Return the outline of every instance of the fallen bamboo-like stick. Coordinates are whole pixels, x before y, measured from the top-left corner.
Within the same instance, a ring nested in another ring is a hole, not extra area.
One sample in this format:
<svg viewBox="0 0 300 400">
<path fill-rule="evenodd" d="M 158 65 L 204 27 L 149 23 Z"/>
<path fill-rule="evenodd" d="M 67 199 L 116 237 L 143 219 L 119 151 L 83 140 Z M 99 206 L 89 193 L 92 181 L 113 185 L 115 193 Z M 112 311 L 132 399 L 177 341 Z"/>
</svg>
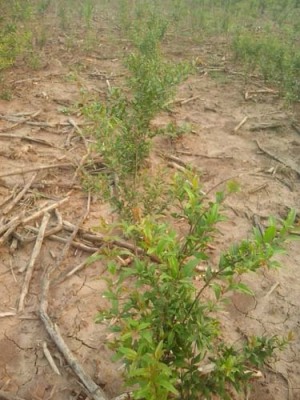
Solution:
<svg viewBox="0 0 300 400">
<path fill-rule="evenodd" d="M 0 239 L 0 244 L 2 244 L 6 243 L 6 242 L 11 236 L 17 227 L 18 227 L 19 223 L 18 224 L 17 222 L 10 226 L 10 227 L 3 235 Z"/>
<path fill-rule="evenodd" d="M 26 297 L 28 293 L 30 282 L 32 277 L 35 264 L 37 258 L 40 252 L 46 228 L 50 218 L 50 214 L 49 213 L 45 213 L 42 221 L 36 241 L 35 245 L 33 249 L 31 257 L 29 263 L 27 267 L 25 276 L 20 297 L 18 307 L 18 312 L 22 312 L 24 308 L 24 302 Z"/>
<path fill-rule="evenodd" d="M 13 188 L 11 193 L 1 201 L 0 206 L 1 208 L 4 205 L 13 198 L 18 188 L 18 185 L 15 185 Z"/>
<path fill-rule="evenodd" d="M 44 341 L 42 345 L 43 351 L 43 352 L 52 369 L 57 375 L 61 375 L 61 374 L 48 348 L 47 347 L 47 343 L 45 342 Z"/>
<path fill-rule="evenodd" d="M 71 242 L 72 247 L 74 247 L 81 250 L 92 253 L 98 251 L 100 246 L 96 247 L 90 246 L 90 245 L 75 241 Z M 61 243 L 67 243 L 69 239 L 58 236 L 54 234 L 50 234 L 52 235 L 47 235 L 47 238 L 51 240 L 60 242 Z M 22 243 L 26 243 L 28 242 L 27 238 L 24 238 L 23 236 L 16 232 L 12 234 Z M 37 233 L 39 229 L 30 226 L 26 226 L 27 229 L 33 232 Z M 30 238 L 30 241 L 32 241 L 32 238 Z"/>
<path fill-rule="evenodd" d="M 187 168 L 181 165 L 180 165 L 173 161 L 174 162 L 168 162 L 167 165 L 172 168 L 176 169 L 184 173 L 187 171 Z"/>
<path fill-rule="evenodd" d="M 272 122 L 268 123 L 265 123 L 255 124 L 250 127 L 250 131 L 264 130 L 269 129 L 276 129 L 281 127 L 285 125 L 284 124 L 283 122 Z"/>
<path fill-rule="evenodd" d="M 10 134 L 1 133 L 0 136 L 0 138 L 20 139 L 22 140 L 40 144 L 50 147 L 55 148 L 60 148 L 53 144 L 43 139 L 35 138 L 28 135 L 24 135 Z"/>
<path fill-rule="evenodd" d="M 0 175 L 0 178 L 9 177 L 7 176 L 21 175 L 32 172 L 44 170 L 48 169 L 59 168 L 63 168 L 72 167 L 75 165 L 71 163 L 66 163 L 64 164 L 60 164 L 44 165 L 36 167 L 18 169 L 10 172 L 4 173 Z"/>
<path fill-rule="evenodd" d="M 234 131 L 235 134 L 247 121 L 248 119 L 248 116 L 245 116 L 239 124 L 235 127 L 233 131 Z"/>
<path fill-rule="evenodd" d="M 183 168 L 188 168 L 188 167 L 187 163 L 178 157 L 172 155 L 161 153 L 160 154 L 161 157 L 174 162 L 179 165 L 185 167 Z"/>
<path fill-rule="evenodd" d="M 18 226 L 22 224 L 23 225 L 24 225 L 29 222 L 36 219 L 45 213 L 50 211 L 55 208 L 63 204 L 69 200 L 69 196 L 65 198 L 52 204 L 46 206 L 37 211 L 31 215 L 25 218 L 23 214 L 13 218 L 12 220 L 0 227 L 0 235 L 1 235 L 9 230 L 13 230 Z M 1 244 L 1 239 L 0 242 Z"/>
<path fill-rule="evenodd" d="M 180 101 L 180 105 L 184 105 L 195 100 L 199 99 L 201 96 L 202 95 L 197 95 L 192 97 L 191 97 Z"/>
<path fill-rule="evenodd" d="M 48 314 L 48 296 L 50 284 L 49 273 L 50 272 L 46 272 L 42 281 L 41 298 L 39 310 L 39 314 L 47 332 L 59 350 L 62 354 L 73 371 L 75 373 L 91 396 L 93 400 L 108 400 L 108 398 L 104 392 L 92 379 L 86 372 L 75 357 L 66 344 L 59 330 L 58 326 L 53 323 Z"/>
<path fill-rule="evenodd" d="M 5 208 L 3 211 L 3 214 L 6 214 L 10 212 L 14 207 L 21 199 L 31 186 L 33 182 L 36 177 L 37 173 L 34 173 L 30 180 L 29 181 L 24 187 L 16 196 Z"/>
<path fill-rule="evenodd" d="M 152 254 L 147 254 L 143 249 L 138 247 L 135 245 L 120 239 L 113 239 L 111 240 L 103 235 L 99 233 L 95 234 L 87 231 L 83 229 L 80 229 L 81 237 L 86 240 L 96 243 L 102 244 L 106 244 L 127 249 L 131 251 L 134 254 L 144 255 L 149 257 L 153 261 L 157 263 L 161 262 L 159 258 Z M 75 226 L 71 223 L 65 220 L 64 219 L 63 225 L 66 230 L 73 230 Z"/>
<path fill-rule="evenodd" d="M 89 191 L 88 196 L 86 210 L 73 230 L 65 245 L 59 258 L 57 262 L 56 269 L 58 270 L 62 264 L 67 255 L 68 252 L 72 244 L 72 243 L 77 235 L 80 228 L 80 227 L 87 217 L 89 213 L 90 209 L 91 194 Z"/>
<path fill-rule="evenodd" d="M 74 129 L 78 132 L 84 143 L 87 153 L 89 153 L 89 147 L 86 139 L 83 132 L 79 126 L 77 124 L 72 118 L 69 118 L 68 121 L 70 125 L 74 127 Z"/>
<path fill-rule="evenodd" d="M 45 213 L 50 211 L 69 201 L 69 197 L 67 197 L 65 198 L 47 206 L 43 208 L 31 215 L 21 220 L 21 224 L 23 225 L 36 219 Z"/>
<path fill-rule="evenodd" d="M 0 318 L 2 318 L 14 316 L 16 315 L 16 312 L 1 312 L 0 314 Z"/>
<path fill-rule="evenodd" d="M 87 265 L 89 264 L 89 266 L 92 262 L 88 261 L 93 257 L 95 257 L 98 253 L 99 255 L 99 250 L 98 250 L 92 254 L 92 255 L 88 257 L 82 262 L 76 266 L 71 268 L 71 269 L 65 271 L 56 278 L 53 282 L 54 285 L 60 283 L 61 283 L 66 279 L 72 276 L 77 272 L 81 270 Z"/>
</svg>

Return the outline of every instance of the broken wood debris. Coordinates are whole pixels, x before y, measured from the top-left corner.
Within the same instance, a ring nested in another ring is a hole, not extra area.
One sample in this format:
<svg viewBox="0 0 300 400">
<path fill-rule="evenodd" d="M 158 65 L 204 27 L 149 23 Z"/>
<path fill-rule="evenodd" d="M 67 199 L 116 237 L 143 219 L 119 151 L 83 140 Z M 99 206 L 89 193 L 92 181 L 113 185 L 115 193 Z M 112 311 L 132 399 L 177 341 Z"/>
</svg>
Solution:
<svg viewBox="0 0 300 400">
<path fill-rule="evenodd" d="M 71 368 L 90 395 L 93 400 L 108 400 L 108 398 L 104 392 L 92 379 L 86 372 L 66 344 L 63 338 L 57 325 L 53 323 L 48 314 L 48 295 L 50 287 L 50 271 L 48 270 L 45 274 L 42 281 L 41 290 L 41 298 L 39 310 L 40 319 L 41 319 L 47 332 Z"/>
<path fill-rule="evenodd" d="M 284 126 L 285 124 L 284 122 L 276 121 L 272 122 L 269 122 L 253 124 L 249 129 L 251 131 L 255 131 L 271 129 L 277 129 Z"/>
<path fill-rule="evenodd" d="M 21 191 L 16 195 L 10 203 L 6 206 L 2 212 L 4 215 L 10 212 L 15 206 L 22 198 L 29 189 L 34 181 L 36 177 L 36 175 L 38 174 L 34 173 L 31 178 Z"/>
<path fill-rule="evenodd" d="M 25 276 L 19 301 L 18 308 L 18 312 L 22 312 L 24 309 L 24 305 L 25 299 L 28 293 L 29 287 L 37 257 L 40 253 L 41 248 L 44 238 L 45 231 L 50 218 L 50 214 L 45 211 L 43 218 L 36 241 L 35 245 L 33 249 L 32 254 L 27 267 Z"/>
</svg>

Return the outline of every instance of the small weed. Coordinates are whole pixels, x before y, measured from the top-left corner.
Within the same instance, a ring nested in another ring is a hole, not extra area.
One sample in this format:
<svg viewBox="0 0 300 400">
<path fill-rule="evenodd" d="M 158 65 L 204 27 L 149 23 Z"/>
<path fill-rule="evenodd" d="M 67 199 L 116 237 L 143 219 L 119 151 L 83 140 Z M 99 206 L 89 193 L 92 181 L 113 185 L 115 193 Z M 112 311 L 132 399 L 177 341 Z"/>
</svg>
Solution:
<svg viewBox="0 0 300 400">
<path fill-rule="evenodd" d="M 92 19 L 95 9 L 95 0 L 84 0 L 86 1 L 82 2 L 81 9 L 81 13 L 83 17 L 87 28 L 89 29 L 91 26 Z"/>
<path fill-rule="evenodd" d="M 13 24 L 7 24 L 1 29 L 0 34 L 0 70 L 7 68 L 14 64 L 15 60 L 20 54 L 24 54 L 29 46 L 31 37 L 30 33 L 25 31 L 21 34 L 17 29 L 17 25 Z"/>
<path fill-rule="evenodd" d="M 0 95 L 0 99 L 7 101 L 11 101 L 13 97 L 13 95 L 11 91 L 12 90 L 7 89 L 3 89 L 2 91 L 1 89 Z"/>
<path fill-rule="evenodd" d="M 280 87 L 286 98 L 293 101 L 300 99 L 300 52 L 296 43 L 293 43 L 293 40 L 287 43 L 273 34 L 266 34 L 256 37 L 248 33 L 241 33 L 234 38 L 232 45 L 236 59 L 244 62 L 247 70 L 248 71 L 258 70 L 263 76 L 266 82 L 274 83 Z"/>
<path fill-rule="evenodd" d="M 51 3 L 51 0 L 40 0 L 37 6 L 37 12 L 40 14 L 45 14 L 45 13 L 48 9 Z"/>
<path fill-rule="evenodd" d="M 42 64 L 41 65 L 41 60 L 39 54 L 32 50 L 26 55 L 26 59 L 27 63 L 31 69 L 36 70 L 40 69 Z"/>
</svg>

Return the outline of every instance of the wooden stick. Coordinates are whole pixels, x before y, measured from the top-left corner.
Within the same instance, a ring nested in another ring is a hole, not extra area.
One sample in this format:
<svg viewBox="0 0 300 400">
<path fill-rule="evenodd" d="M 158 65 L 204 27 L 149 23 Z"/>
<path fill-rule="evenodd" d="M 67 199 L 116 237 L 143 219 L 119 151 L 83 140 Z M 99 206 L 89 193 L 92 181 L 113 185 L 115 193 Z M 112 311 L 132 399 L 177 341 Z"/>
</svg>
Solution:
<svg viewBox="0 0 300 400">
<path fill-rule="evenodd" d="M 181 166 L 182 166 L 186 168 L 188 168 L 187 163 L 179 158 L 175 156 L 167 154 L 160 153 L 160 156 L 168 160 L 170 160 Z"/>
<path fill-rule="evenodd" d="M 1 235 L 5 232 L 6 238 L 7 236 L 7 232 L 8 230 L 11 234 L 15 228 L 21 224 L 25 225 L 27 223 L 31 221 L 36 219 L 45 213 L 63 204 L 69 200 L 69 197 L 66 197 L 66 198 L 42 208 L 36 212 L 29 216 L 25 218 L 23 214 L 23 213 L 16 217 L 15 217 L 10 221 L 6 224 L 1 227 L 0 228 L 0 235 Z M 2 237 L 0 241 L 0 243 L 2 239 L 3 242 L 3 237 Z"/>
<path fill-rule="evenodd" d="M 99 248 L 98 250 L 88 257 L 82 262 L 76 266 L 71 268 L 71 269 L 65 271 L 56 278 L 53 282 L 54 285 L 61 283 L 66 279 L 72 276 L 77 272 L 84 268 L 87 264 L 91 265 L 90 259 L 98 254 L 99 254 Z"/>
<path fill-rule="evenodd" d="M 69 124 L 73 126 L 76 131 L 78 132 L 84 143 L 87 153 L 89 153 L 89 147 L 83 132 L 79 127 L 75 121 L 71 118 L 68 119 Z"/>
<path fill-rule="evenodd" d="M 9 195 L 5 198 L 4 198 L 0 204 L 0 208 L 1 207 L 14 197 L 15 194 L 18 188 L 18 184 L 17 186 L 16 184 L 12 190 L 11 194 Z"/>
<path fill-rule="evenodd" d="M 52 369 L 57 375 L 61 375 L 61 374 L 48 348 L 47 347 L 47 343 L 44 341 L 42 345 L 43 351 L 44 354 Z"/>
<path fill-rule="evenodd" d="M 50 214 L 46 212 L 43 217 L 43 218 L 32 254 L 28 265 L 27 268 L 20 297 L 18 307 L 18 312 L 22 312 L 24 308 L 24 302 L 26 297 L 28 293 L 30 283 L 33 273 L 35 263 L 38 256 L 40 252 L 46 228 L 50 218 Z"/>
<path fill-rule="evenodd" d="M 22 214 L 14 218 L 9 222 L 1 227 L 0 230 L 1 234 L 4 233 L 0 239 L 0 244 L 4 244 L 9 238 L 13 233 L 20 223 L 20 218 L 24 216 L 24 215 L 23 211 Z"/>
<path fill-rule="evenodd" d="M 235 127 L 233 131 L 236 133 L 247 121 L 248 120 L 248 116 L 245 116 L 239 124 Z"/>
<path fill-rule="evenodd" d="M 84 251 L 92 253 L 97 251 L 99 250 L 99 246 L 97 247 L 93 247 L 83 243 L 75 241 L 72 241 L 71 245 L 76 248 Z M 52 234 L 48 236 L 47 235 L 48 239 L 60 242 L 61 243 L 67 243 L 69 239 L 65 238 Z M 20 242 L 25 243 L 27 242 L 27 239 L 22 236 L 19 233 L 15 232 L 13 234 Z M 38 232 L 38 229 L 33 227 L 28 227 L 26 228 L 34 232 Z M 32 241 L 31 238 L 30 241 Z"/>
<path fill-rule="evenodd" d="M 36 167 L 18 169 L 7 173 L 0 174 L 0 178 L 9 177 L 7 176 L 22 175 L 31 172 L 39 171 L 48 169 L 59 168 L 63 168 L 72 167 L 75 165 L 70 163 L 66 163 L 64 164 L 60 164 L 44 165 Z"/>
<path fill-rule="evenodd" d="M 131 251 L 133 254 L 137 254 L 146 256 L 150 258 L 153 262 L 160 263 L 160 259 L 156 256 L 152 254 L 147 254 L 143 249 L 138 247 L 135 245 L 120 239 L 113 239 L 111 240 L 103 235 L 99 233 L 96 234 L 80 228 L 79 232 L 81 232 L 81 237 L 86 240 L 96 243 L 102 244 L 106 244 L 127 249 Z M 63 220 L 63 225 L 66 230 L 72 231 L 76 226 L 65 220 Z M 99 248 L 96 248 L 95 251 L 99 250 Z"/>
<path fill-rule="evenodd" d="M 184 100 L 180 101 L 180 104 L 183 105 L 195 100 L 196 100 L 201 97 L 201 95 L 198 95 L 191 97 Z"/>
<path fill-rule="evenodd" d="M 49 236 L 53 235 L 61 231 L 63 227 L 62 222 L 62 217 L 58 210 L 54 209 L 55 214 L 57 218 L 58 222 L 56 226 L 52 228 L 45 232 L 44 237 L 45 238 Z M 23 243 L 29 243 L 35 240 L 36 240 L 37 236 L 35 235 L 31 237 L 27 238 L 25 238 L 22 236 L 16 233 L 14 236 Z M 38 233 L 39 230 L 37 228 L 25 225 L 24 228 L 28 230 L 33 232 Z"/>
<path fill-rule="evenodd" d="M 193 153 L 188 151 L 176 150 L 176 153 L 188 156 L 199 157 L 210 159 L 233 159 L 233 157 L 231 156 L 222 155 L 218 155 L 212 156 L 214 155 L 208 155 L 200 153 Z"/>
<path fill-rule="evenodd" d="M 126 392 L 128 393 L 124 393 L 112 399 L 113 400 L 131 400 L 133 399 L 132 394 L 132 392 Z"/>
<path fill-rule="evenodd" d="M 75 227 L 67 241 L 57 262 L 56 269 L 59 269 L 67 255 L 68 252 L 80 228 L 80 227 L 87 217 L 89 213 L 90 209 L 91 194 L 89 191 L 88 195 L 88 199 L 87 203 L 86 210 Z"/>
<path fill-rule="evenodd" d="M 276 290 L 279 285 L 280 287 L 280 283 L 278 282 L 276 282 L 266 294 L 264 297 L 265 298 L 267 298 Z"/>
<path fill-rule="evenodd" d="M 23 225 L 36 219 L 45 213 L 50 211 L 60 206 L 68 201 L 69 201 L 70 197 L 69 196 L 65 198 L 52 204 L 48 205 L 31 215 L 27 217 L 21 221 L 22 225 Z"/>
<path fill-rule="evenodd" d="M 187 168 L 181 165 L 180 165 L 173 161 L 174 162 L 168 162 L 167 165 L 168 166 L 172 168 L 176 169 L 182 172 L 186 172 L 187 170 Z"/>
<path fill-rule="evenodd" d="M 266 123 L 256 124 L 252 125 L 249 129 L 250 129 L 250 131 L 264 130 L 269 129 L 276 129 L 281 127 L 285 124 L 282 122 L 269 122 L 271 123 Z"/>
<path fill-rule="evenodd" d="M 40 144 L 50 147 L 55 148 L 60 148 L 53 144 L 43 139 L 36 138 L 26 135 L 8 134 L 0 134 L 0 138 L 20 139 L 22 140 Z"/>
<path fill-rule="evenodd" d="M 16 312 L 1 312 L 0 314 L 0 318 L 15 316 L 16 316 Z"/>
<path fill-rule="evenodd" d="M 5 115 L 0 115 L 0 119 L 2 119 L 11 122 L 17 123 L 18 125 L 26 122 L 30 121 L 30 119 L 35 117 L 39 115 L 40 114 L 42 110 L 39 110 L 32 113 L 17 114 Z M 22 116 L 26 116 L 26 118 L 19 118 Z"/>
<path fill-rule="evenodd" d="M 46 330 L 53 341 L 66 360 L 70 367 L 80 380 L 86 389 L 94 400 L 108 400 L 108 398 L 104 392 L 91 378 L 82 367 L 79 362 L 70 350 L 66 344 L 59 330 L 58 326 L 53 323 L 48 314 L 48 301 L 47 299 L 49 291 L 50 283 L 49 276 L 49 272 L 47 272 L 42 280 L 41 297 L 39 312 L 40 317 L 44 325 Z"/>
<path fill-rule="evenodd" d="M 253 194 L 258 192 L 259 191 L 264 189 L 268 187 L 268 183 L 263 183 L 265 184 L 260 185 L 257 187 L 248 191 L 248 194 Z"/>
<path fill-rule="evenodd" d="M 37 175 L 37 173 L 34 173 L 30 180 L 28 182 L 24 187 L 17 195 L 13 200 L 13 201 L 8 204 L 3 211 L 3 213 L 4 215 L 10 212 L 19 201 L 29 189 L 31 186 Z"/>
</svg>

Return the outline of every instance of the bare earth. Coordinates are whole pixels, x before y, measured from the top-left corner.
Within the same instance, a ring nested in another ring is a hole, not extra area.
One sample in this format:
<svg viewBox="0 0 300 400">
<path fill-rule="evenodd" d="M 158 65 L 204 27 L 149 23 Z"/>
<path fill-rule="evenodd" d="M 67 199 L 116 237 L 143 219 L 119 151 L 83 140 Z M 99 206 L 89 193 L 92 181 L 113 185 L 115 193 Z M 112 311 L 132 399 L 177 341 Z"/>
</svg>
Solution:
<svg viewBox="0 0 300 400">
<path fill-rule="evenodd" d="M 220 225 L 221 234 L 213 245 L 223 250 L 230 243 L 248 236 L 254 223 L 266 224 L 269 215 L 284 217 L 291 207 L 300 212 L 300 133 L 292 125 L 300 127 L 299 105 L 290 110 L 273 92 L 258 93 L 265 85 L 255 77 L 245 84 L 243 76 L 235 73 L 235 68 L 228 63 L 226 51 L 219 47 L 217 58 L 227 65 L 227 72 L 210 72 L 206 62 L 215 47 L 210 42 L 200 47 L 183 42 L 175 44 L 166 43 L 167 54 L 175 60 L 203 56 L 204 62 L 199 64 L 198 73 L 193 75 L 178 88 L 176 99 L 194 99 L 183 104 L 174 103 L 171 112 L 158 116 L 152 124 L 162 126 L 171 121 L 181 124 L 186 121 L 192 125 L 194 132 L 173 143 L 164 138 L 156 138 L 151 160 L 154 164 L 167 163 L 156 155 L 155 148 L 175 155 L 201 170 L 204 191 L 214 187 L 221 190 L 226 180 L 232 178 L 239 182 L 242 190 L 225 202 L 228 221 Z M 88 194 L 82 189 L 80 178 L 73 176 L 86 151 L 84 144 L 77 130 L 67 120 L 71 118 L 79 124 L 86 122 L 80 114 L 64 115 L 65 108 L 80 105 L 86 93 L 104 101 L 107 88 L 106 78 L 114 86 L 122 85 L 124 70 L 121 59 L 127 49 L 122 40 L 106 41 L 104 27 L 99 38 L 101 46 L 97 52 L 90 54 L 66 50 L 64 39 L 60 37 L 47 43 L 41 70 L 33 71 L 21 66 L 6 72 L 5 80 L 13 89 L 13 99 L 8 102 L 0 99 L 0 226 L 25 211 L 31 213 L 38 208 L 69 196 L 69 200 L 58 208 L 64 220 L 77 224 L 86 212 Z M 43 272 L 49 267 L 58 263 L 64 244 L 45 238 L 35 266 L 23 312 L 16 313 L 25 273 L 19 271 L 27 265 L 35 242 L 21 243 L 14 249 L 10 238 L 0 246 L 1 263 L 0 320 L 0 389 L 30 400 L 82 400 L 87 398 L 73 373 L 46 332 L 38 313 Z M 280 257 L 283 269 L 250 275 L 246 279 L 256 296 L 233 295 L 233 304 L 224 312 L 223 322 L 228 339 L 234 341 L 254 334 L 285 335 L 292 331 L 295 339 L 280 356 L 261 371 L 263 376 L 255 382 L 248 399 L 257 400 L 300 400 L 300 341 L 299 332 L 300 310 L 300 259 L 299 242 L 289 243 L 287 254 Z M 105 265 L 97 261 L 49 290 L 49 315 L 58 327 L 68 346 L 94 380 L 111 398 L 123 392 L 120 370 L 110 360 L 111 354 L 102 344 L 107 334 L 102 326 L 94 324 L 94 318 L 99 308 L 105 306 L 103 298 Z M 62 163 L 72 166 L 38 171 L 32 186 L 12 210 L 5 214 L 6 208 L 11 201 L 1 204 L 18 185 L 18 191 L 29 181 L 34 172 L 7 175 L 15 170 Z M 91 229 L 100 225 L 101 218 L 110 223 L 117 217 L 95 195 L 91 200 L 89 214 L 81 226 Z M 71 247 L 59 268 L 61 272 L 80 264 L 91 253 Z M 62 376 L 55 375 L 43 353 L 43 341 L 47 344 Z M 47 141 L 43 143 L 4 136 L 4 134 L 26 136 Z M 276 128 L 261 129 L 256 126 L 263 123 L 278 124 Z M 41 219 L 25 224 L 39 227 Z M 57 223 L 53 214 L 49 224 L 53 228 Z M 237 131 L 233 130 L 246 117 L 246 121 Z M 25 231 L 23 226 L 16 231 L 23 235 Z M 70 237 L 65 230 L 57 235 Z M 43 122 L 35 126 L 31 122 Z M 76 240 L 80 242 L 80 232 Z"/>
</svg>

